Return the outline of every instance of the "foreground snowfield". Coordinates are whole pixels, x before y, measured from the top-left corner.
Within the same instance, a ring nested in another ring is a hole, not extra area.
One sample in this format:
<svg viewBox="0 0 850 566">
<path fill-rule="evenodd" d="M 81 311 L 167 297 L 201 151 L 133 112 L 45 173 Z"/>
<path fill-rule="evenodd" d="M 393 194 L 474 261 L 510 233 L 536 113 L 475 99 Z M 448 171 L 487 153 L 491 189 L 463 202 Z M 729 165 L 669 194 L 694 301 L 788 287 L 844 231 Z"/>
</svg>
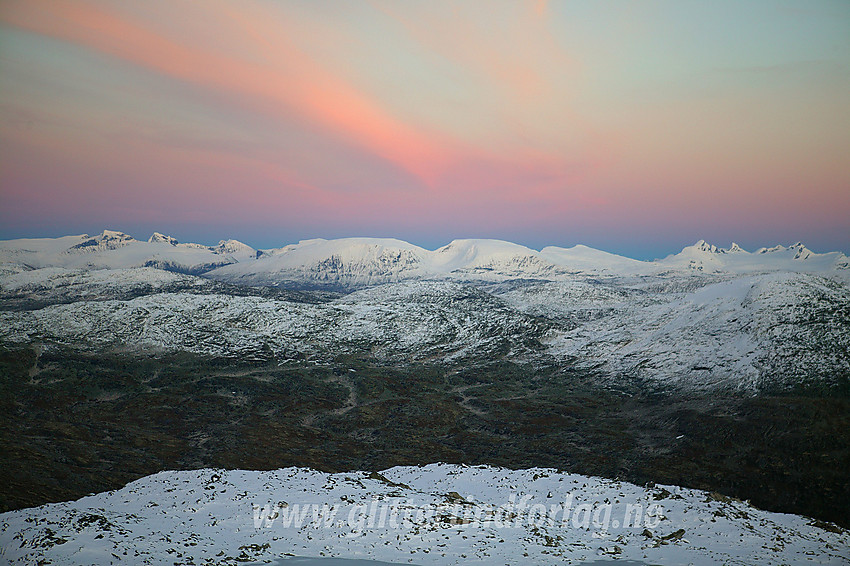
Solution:
<svg viewBox="0 0 850 566">
<path fill-rule="evenodd" d="M 838 564 L 850 561 L 850 533 L 800 516 L 764 512 L 739 501 L 701 491 L 668 486 L 641 487 L 632 484 L 536 468 L 516 471 L 499 468 L 433 464 L 421 467 L 395 467 L 379 473 L 354 472 L 331 474 L 303 468 L 289 468 L 272 471 L 213 470 L 171 471 L 145 477 L 121 489 L 68 502 L 0 514 L 0 556 L 12 564 L 133 564 L 234 564 L 247 561 L 268 563 L 283 556 L 330 556 L 425 564 L 562 564 L 565 558 L 580 562 L 606 558 L 628 559 L 648 564 Z"/>
</svg>

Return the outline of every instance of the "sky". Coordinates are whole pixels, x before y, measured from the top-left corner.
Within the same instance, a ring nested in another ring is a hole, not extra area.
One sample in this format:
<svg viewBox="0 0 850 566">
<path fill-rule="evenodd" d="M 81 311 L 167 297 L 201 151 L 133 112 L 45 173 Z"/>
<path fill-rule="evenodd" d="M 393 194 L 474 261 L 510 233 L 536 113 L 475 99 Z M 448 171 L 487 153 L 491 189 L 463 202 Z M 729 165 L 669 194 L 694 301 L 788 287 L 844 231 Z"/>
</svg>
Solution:
<svg viewBox="0 0 850 566">
<path fill-rule="evenodd" d="M 396 237 L 433 249 L 456 238 L 499 238 L 534 247 L 582 244 L 643 259 L 667 255 L 701 238 L 724 247 L 735 241 L 747 249 L 802 241 L 815 251 L 850 250 L 850 1 L 830 1 L 455 1 L 167 1 L 1 0 L 0 5 L 0 238 L 45 237 L 118 229 L 144 239 L 156 230 L 186 241 L 209 243 L 232 237 L 257 247 L 275 247 L 307 238 L 359 236 Z"/>
</svg>

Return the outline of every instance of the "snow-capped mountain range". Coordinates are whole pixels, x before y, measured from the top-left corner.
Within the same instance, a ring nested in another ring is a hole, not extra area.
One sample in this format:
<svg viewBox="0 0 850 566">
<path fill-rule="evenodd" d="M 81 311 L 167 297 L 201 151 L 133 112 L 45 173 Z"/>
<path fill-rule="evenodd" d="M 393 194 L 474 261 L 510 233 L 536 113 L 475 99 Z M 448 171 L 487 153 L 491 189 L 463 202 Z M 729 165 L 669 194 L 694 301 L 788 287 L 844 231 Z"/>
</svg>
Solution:
<svg viewBox="0 0 850 566">
<path fill-rule="evenodd" d="M 748 252 L 734 244 L 727 250 L 700 241 L 667 258 L 650 262 L 635 260 L 580 245 L 569 248 L 549 246 L 539 251 L 505 241 L 480 239 L 456 240 L 433 251 L 400 240 L 375 238 L 313 239 L 275 249 L 257 250 L 235 240 L 224 240 L 213 246 L 179 242 L 172 237 L 155 232 L 145 243 L 119 231 L 106 230 L 97 236 L 69 236 L 53 239 L 25 239 L 0 242 L 0 260 L 6 273 L 48 267 L 92 269 L 151 267 L 192 274 L 204 274 L 208 277 L 228 282 L 253 285 L 314 285 L 320 287 L 353 288 L 412 279 L 448 279 L 472 281 L 496 281 L 510 279 L 563 280 L 577 273 L 620 275 L 650 275 L 673 271 L 713 273 L 746 273 L 771 271 L 818 272 L 850 269 L 850 259 L 842 252 L 814 253 L 799 242 L 787 248 L 779 246 Z"/>
</svg>

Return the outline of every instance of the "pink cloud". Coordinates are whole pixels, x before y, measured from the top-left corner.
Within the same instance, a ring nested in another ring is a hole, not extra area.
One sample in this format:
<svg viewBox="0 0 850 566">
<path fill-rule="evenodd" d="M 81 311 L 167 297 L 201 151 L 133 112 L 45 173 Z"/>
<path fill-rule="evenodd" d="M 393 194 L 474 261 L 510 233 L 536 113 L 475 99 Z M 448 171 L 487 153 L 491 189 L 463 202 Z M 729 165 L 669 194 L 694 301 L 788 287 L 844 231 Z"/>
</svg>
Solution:
<svg viewBox="0 0 850 566">
<path fill-rule="evenodd" d="M 254 110 L 260 110 L 276 118 L 284 118 L 295 114 L 352 144 L 359 145 L 404 168 L 427 182 L 433 179 L 448 160 L 447 148 L 449 141 L 424 134 L 395 119 L 345 82 L 325 72 L 272 28 L 263 14 L 219 6 L 230 20 L 240 22 L 240 29 L 252 31 L 236 39 L 245 42 L 255 42 L 258 49 L 274 54 L 274 64 L 264 64 L 189 45 L 167 37 L 125 18 L 106 7 L 80 2 L 49 2 L 47 9 L 38 9 L 34 3 L 18 4 L 2 12 L 3 21 L 20 28 L 68 41 L 74 42 L 180 80 L 214 90 L 237 99 Z"/>
</svg>

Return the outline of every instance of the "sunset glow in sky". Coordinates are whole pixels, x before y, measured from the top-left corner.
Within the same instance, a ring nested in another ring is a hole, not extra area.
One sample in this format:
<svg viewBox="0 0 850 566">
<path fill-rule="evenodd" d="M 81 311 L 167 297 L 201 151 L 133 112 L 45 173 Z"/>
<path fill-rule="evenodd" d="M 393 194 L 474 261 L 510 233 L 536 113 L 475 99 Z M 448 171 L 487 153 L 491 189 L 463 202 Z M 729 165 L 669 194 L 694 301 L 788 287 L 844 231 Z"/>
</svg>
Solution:
<svg viewBox="0 0 850 566">
<path fill-rule="evenodd" d="M 850 250 L 850 1 L 433 2 L 381 1 L 78 1 L 4 0 L 0 5 L 0 238 L 50 236 L 117 228 L 143 239 L 156 229 L 188 242 L 232 237 L 261 248 L 313 237 L 392 236 L 431 248 L 458 237 L 493 237 L 537 247 L 580 243 L 637 257 L 658 257 L 702 238 L 723 246 L 735 241 L 747 248 L 803 240 L 812 250 Z"/>
</svg>

